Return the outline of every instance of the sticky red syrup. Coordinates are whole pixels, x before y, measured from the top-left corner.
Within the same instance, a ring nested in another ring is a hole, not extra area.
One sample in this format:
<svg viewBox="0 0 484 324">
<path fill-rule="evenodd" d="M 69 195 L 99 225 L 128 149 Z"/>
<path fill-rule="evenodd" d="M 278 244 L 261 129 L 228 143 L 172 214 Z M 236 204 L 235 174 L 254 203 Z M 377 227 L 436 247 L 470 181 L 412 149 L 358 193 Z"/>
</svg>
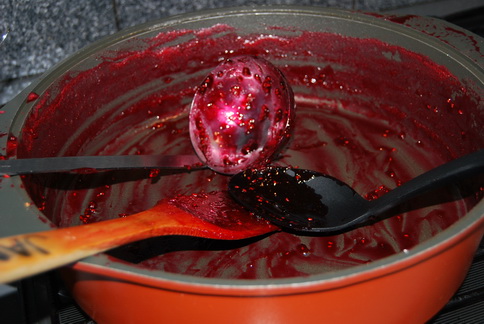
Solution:
<svg viewBox="0 0 484 324">
<path fill-rule="evenodd" d="M 37 93 L 32 92 L 30 93 L 29 93 L 27 97 L 26 102 L 31 102 L 36 100 L 39 96 Z"/>
<path fill-rule="evenodd" d="M 279 36 L 255 34 L 239 35 L 231 26 L 217 25 L 207 29 L 174 31 L 143 39 L 136 50 L 112 51 L 94 58 L 86 70 L 71 71 L 39 96 L 24 124 L 21 136 L 9 146 L 8 156 L 33 157 L 62 155 L 193 154 L 188 128 L 188 114 L 192 98 L 212 69 L 226 59 L 242 55 L 254 55 L 268 60 L 282 72 L 295 93 L 296 117 L 292 137 L 273 163 L 317 171 L 342 180 L 368 199 L 372 199 L 427 170 L 451 159 L 484 147 L 481 127 L 484 117 L 478 106 L 482 101 L 470 82 L 464 82 L 426 56 L 374 39 L 353 38 L 320 32 L 270 30 Z M 167 245 L 163 253 L 146 257 L 136 264 L 140 267 L 202 277 L 250 279 L 304 276 L 342 269 L 375 261 L 411 248 L 447 228 L 462 216 L 481 198 L 479 196 L 402 213 L 378 223 L 338 235 L 315 237 L 280 232 L 236 246 L 229 242 L 185 239 L 192 245 L 185 248 Z M 39 175 L 23 177 L 25 188 L 45 215 L 57 226 L 64 227 L 130 215 L 150 208 L 163 199 L 172 199 L 180 195 L 188 197 L 226 190 L 229 177 L 209 170 L 174 173 L 164 171 L 135 170 L 128 172 L 105 172 L 97 174 Z M 231 211 L 224 207 L 221 212 L 230 218 Z"/>
<path fill-rule="evenodd" d="M 216 225 L 221 228 L 233 230 L 240 230 L 249 229 L 253 226 L 264 226 L 270 222 L 254 215 L 248 211 L 231 199 L 227 191 L 221 190 L 202 193 L 196 193 L 189 195 L 179 195 L 169 200 L 169 203 L 205 221 Z M 273 226 L 274 231 L 278 230 L 277 226 Z"/>
</svg>

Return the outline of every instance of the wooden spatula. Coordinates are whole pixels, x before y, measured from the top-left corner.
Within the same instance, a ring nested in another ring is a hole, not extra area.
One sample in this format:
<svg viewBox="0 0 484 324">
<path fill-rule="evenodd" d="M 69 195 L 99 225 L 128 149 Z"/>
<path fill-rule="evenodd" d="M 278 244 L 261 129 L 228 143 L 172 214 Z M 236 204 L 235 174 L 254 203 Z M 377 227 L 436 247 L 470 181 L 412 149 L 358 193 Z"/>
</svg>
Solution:
<svg viewBox="0 0 484 324">
<path fill-rule="evenodd" d="M 41 232 L 16 235 L 0 239 L 0 283 L 10 282 L 65 265 L 95 254 L 132 242 L 153 237 L 167 235 L 183 235 L 214 239 L 235 240 L 253 237 L 276 231 L 277 227 L 248 213 L 232 201 L 225 192 L 216 192 L 212 193 L 181 197 L 170 201 L 165 201 L 148 210 L 127 217 L 84 225 Z"/>
</svg>

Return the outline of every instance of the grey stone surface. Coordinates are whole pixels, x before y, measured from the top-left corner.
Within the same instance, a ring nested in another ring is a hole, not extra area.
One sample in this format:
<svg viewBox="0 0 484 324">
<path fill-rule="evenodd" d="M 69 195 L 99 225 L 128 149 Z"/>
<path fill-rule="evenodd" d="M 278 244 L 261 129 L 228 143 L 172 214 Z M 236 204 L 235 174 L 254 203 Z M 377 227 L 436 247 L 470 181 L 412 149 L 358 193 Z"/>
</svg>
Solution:
<svg viewBox="0 0 484 324">
<path fill-rule="evenodd" d="M 97 39 L 116 31 L 115 17 L 111 0 L 105 0 L 71 1 L 67 0 L 47 1 L 23 0 L 2 0 L 0 4 L 0 33 L 10 32 L 0 46 L 0 104 L 4 103 L 29 84 L 33 77 L 40 74 L 57 62 Z"/>
<path fill-rule="evenodd" d="M 116 31 L 114 13 L 112 9 L 112 2 L 108 0 L 71 1 L 67 0 L 47 1 L 23 0 L 6 0 L 0 8 L 0 19 L 3 30 L 9 28 L 10 32 L 1 46 L 0 51 L 1 59 L 0 80 L 25 77 L 41 73 L 58 61 L 82 47 L 103 36 Z"/>
</svg>

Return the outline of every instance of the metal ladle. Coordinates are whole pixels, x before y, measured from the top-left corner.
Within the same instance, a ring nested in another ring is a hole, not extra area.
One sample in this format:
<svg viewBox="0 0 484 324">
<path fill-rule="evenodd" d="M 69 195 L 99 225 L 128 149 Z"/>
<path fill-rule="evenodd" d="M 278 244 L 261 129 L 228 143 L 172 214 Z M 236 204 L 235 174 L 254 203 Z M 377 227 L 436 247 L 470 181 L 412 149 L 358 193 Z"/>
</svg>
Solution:
<svg viewBox="0 0 484 324">
<path fill-rule="evenodd" d="M 189 118 L 189 130 L 191 142 L 197 155 L 177 155 L 173 156 L 149 155 L 55 157 L 20 159 L 11 159 L 0 161 L 0 174 L 15 175 L 21 174 L 63 172 L 72 171 L 86 173 L 98 170 L 151 169 L 192 170 L 207 167 L 215 171 L 226 174 L 234 174 L 252 165 L 267 163 L 287 142 L 294 117 L 294 95 L 289 85 L 280 71 L 267 60 L 251 56 L 239 56 L 228 59 L 220 64 L 207 76 L 199 87 L 192 101 Z"/>
</svg>

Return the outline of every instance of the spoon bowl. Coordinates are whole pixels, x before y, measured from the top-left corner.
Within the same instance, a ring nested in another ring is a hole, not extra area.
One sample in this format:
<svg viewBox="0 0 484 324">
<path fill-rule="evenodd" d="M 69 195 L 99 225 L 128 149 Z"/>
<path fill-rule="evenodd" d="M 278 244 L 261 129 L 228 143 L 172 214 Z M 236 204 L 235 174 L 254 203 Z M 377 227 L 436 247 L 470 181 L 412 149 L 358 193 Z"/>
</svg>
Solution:
<svg viewBox="0 0 484 324">
<path fill-rule="evenodd" d="M 233 176 L 229 184 L 229 191 L 234 199 L 250 210 L 284 228 L 299 232 L 314 233 L 330 233 L 347 231 L 359 226 L 378 220 L 381 215 L 406 201 L 432 189 L 436 189 L 464 177 L 481 174 L 484 170 L 484 150 L 480 150 L 442 165 L 427 172 L 405 183 L 377 199 L 369 201 L 360 196 L 353 188 L 338 179 L 314 171 L 284 167 L 271 167 L 260 169 L 251 169 Z"/>
</svg>

